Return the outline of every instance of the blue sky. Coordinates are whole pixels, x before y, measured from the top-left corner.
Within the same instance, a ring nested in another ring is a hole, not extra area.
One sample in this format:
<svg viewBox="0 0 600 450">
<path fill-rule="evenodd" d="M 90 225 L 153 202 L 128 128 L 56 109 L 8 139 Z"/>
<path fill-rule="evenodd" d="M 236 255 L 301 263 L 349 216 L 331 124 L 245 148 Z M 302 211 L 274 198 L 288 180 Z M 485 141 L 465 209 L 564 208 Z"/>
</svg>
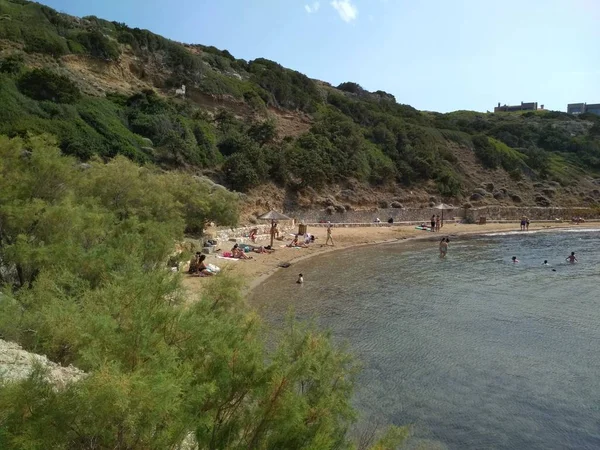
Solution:
<svg viewBox="0 0 600 450">
<path fill-rule="evenodd" d="M 579 102 L 600 103 L 600 0 L 230 0 L 181 0 L 170 2 L 163 0 L 41 0 L 57 10 L 80 16 L 92 15 L 146 29 L 178 41 L 203 44 L 229 50 L 234 56 L 248 60 L 263 57 L 335 85 L 345 81 L 353 81 L 372 91 L 380 89 L 394 94 L 397 100 L 420 109 L 445 112 L 462 109 L 489 111 L 499 102 L 510 104 L 536 101 L 549 109 L 566 110 L 567 103 Z"/>
</svg>

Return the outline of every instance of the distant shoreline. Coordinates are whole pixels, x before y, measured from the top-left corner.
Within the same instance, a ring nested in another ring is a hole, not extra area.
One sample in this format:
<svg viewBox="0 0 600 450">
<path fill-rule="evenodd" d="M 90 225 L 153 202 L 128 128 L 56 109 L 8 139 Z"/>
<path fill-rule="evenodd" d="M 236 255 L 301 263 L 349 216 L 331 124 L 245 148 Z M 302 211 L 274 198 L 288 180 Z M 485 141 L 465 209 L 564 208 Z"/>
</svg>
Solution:
<svg viewBox="0 0 600 450">
<path fill-rule="evenodd" d="M 446 224 L 440 233 L 434 233 L 417 230 L 412 226 L 387 226 L 387 224 L 376 227 L 370 225 L 347 227 L 340 224 L 333 229 L 333 237 L 337 246 L 329 247 L 322 245 L 326 239 L 326 228 L 321 226 L 308 226 L 308 232 L 316 236 L 316 243 L 305 249 L 288 248 L 284 246 L 291 240 L 291 235 L 282 241 L 275 241 L 275 252 L 271 254 L 252 254 L 253 260 L 229 261 L 208 256 L 207 261 L 222 268 L 224 272 L 240 278 L 245 282 L 244 295 L 247 299 L 254 289 L 280 270 L 293 270 L 294 264 L 319 255 L 326 255 L 342 250 L 386 244 L 398 244 L 404 242 L 413 242 L 417 240 L 435 240 L 442 236 L 479 236 L 492 233 L 515 232 L 519 233 L 519 222 L 512 223 L 489 223 L 485 225 L 467 224 Z M 566 229 L 600 229 L 600 222 L 588 222 L 578 225 L 570 223 L 543 223 L 533 222 L 528 233 Z M 183 285 L 192 299 L 198 296 L 209 278 L 201 278 L 184 275 Z M 232 242 L 226 241 L 219 244 L 220 251 L 226 251 L 233 246 Z M 283 269 L 278 266 L 283 263 L 289 263 L 292 268 Z M 258 245 L 268 245 L 268 239 L 258 240 Z"/>
<path fill-rule="evenodd" d="M 335 252 L 368 246 L 376 246 L 384 244 L 413 242 L 419 240 L 437 240 L 437 236 L 484 236 L 488 234 L 499 233 L 510 233 L 510 235 L 515 235 L 523 233 L 530 233 L 549 232 L 561 230 L 575 229 L 590 230 L 600 230 L 600 222 L 587 223 L 585 224 L 557 224 L 551 225 L 531 226 L 529 231 L 520 231 L 514 228 L 519 226 L 515 223 L 507 224 L 467 225 L 462 225 L 460 230 L 454 230 L 452 226 L 447 226 L 445 230 L 438 233 L 424 232 L 416 233 L 410 236 L 406 236 L 388 239 L 376 240 L 369 242 L 362 242 L 336 247 L 323 248 L 311 253 L 298 256 L 289 260 L 290 265 L 321 255 L 327 255 Z M 272 270 L 254 277 L 247 286 L 245 293 L 246 297 L 250 296 L 252 291 L 281 269 L 276 267 Z M 356 229 L 369 230 L 371 227 L 358 227 L 350 229 Z M 477 230 L 463 229 L 463 227 L 477 227 Z M 510 225 L 510 228 L 505 226 L 497 226 L 500 225 Z M 337 231 L 345 228 L 336 228 L 335 231 Z M 393 229 L 390 226 L 386 229 Z"/>
</svg>

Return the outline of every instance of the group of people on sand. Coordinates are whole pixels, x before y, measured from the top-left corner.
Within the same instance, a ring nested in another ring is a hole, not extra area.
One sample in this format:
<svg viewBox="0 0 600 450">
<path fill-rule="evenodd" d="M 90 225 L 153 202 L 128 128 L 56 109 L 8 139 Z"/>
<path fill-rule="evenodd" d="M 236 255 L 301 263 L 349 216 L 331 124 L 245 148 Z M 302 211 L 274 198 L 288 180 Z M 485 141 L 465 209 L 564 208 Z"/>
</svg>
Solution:
<svg viewBox="0 0 600 450">
<path fill-rule="evenodd" d="M 530 223 L 530 219 L 524 216 L 523 216 L 520 223 L 520 230 L 523 231 L 528 231 Z"/>
<path fill-rule="evenodd" d="M 443 226 L 439 215 L 432 215 L 431 220 L 430 218 L 431 230 L 433 232 L 439 232 Z"/>
<path fill-rule="evenodd" d="M 574 264 L 578 262 L 578 261 L 575 255 L 575 252 L 571 252 L 571 254 L 564 260 L 572 264 Z M 515 255 L 511 259 L 513 264 L 517 264 L 520 262 Z M 548 260 L 543 260 L 545 261 L 541 264 L 544 266 L 550 266 Z"/>
<path fill-rule="evenodd" d="M 270 236 L 274 239 L 279 239 L 280 235 L 280 232 L 278 228 L 278 224 L 275 220 L 271 225 L 270 232 Z M 258 228 L 254 228 L 250 231 L 249 236 L 250 240 L 254 243 L 256 243 L 258 232 Z"/>
<path fill-rule="evenodd" d="M 190 261 L 188 273 L 195 276 L 202 277 L 211 276 L 215 275 L 215 272 L 211 271 L 208 266 L 205 262 L 207 256 L 197 251 Z"/>
</svg>

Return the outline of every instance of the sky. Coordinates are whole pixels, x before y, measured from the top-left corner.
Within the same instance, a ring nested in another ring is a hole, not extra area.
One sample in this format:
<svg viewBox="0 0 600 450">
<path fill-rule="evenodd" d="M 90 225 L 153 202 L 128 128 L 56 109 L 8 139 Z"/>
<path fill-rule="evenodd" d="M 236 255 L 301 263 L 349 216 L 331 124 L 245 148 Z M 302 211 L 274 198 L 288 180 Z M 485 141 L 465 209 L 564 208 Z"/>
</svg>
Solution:
<svg viewBox="0 0 600 450">
<path fill-rule="evenodd" d="M 337 85 L 346 81 L 356 82 L 369 91 L 383 90 L 396 96 L 397 101 L 424 110 L 447 112 L 457 110 L 491 111 L 497 103 L 508 104 L 536 101 L 547 109 L 565 110 L 568 103 L 600 103 L 600 0 L 179 0 L 171 2 L 163 0 L 40 0 L 59 11 L 79 16 L 92 15 L 146 29 L 176 41 L 209 45 L 228 50 L 236 57 L 248 60 L 263 57 L 315 78 Z"/>
</svg>

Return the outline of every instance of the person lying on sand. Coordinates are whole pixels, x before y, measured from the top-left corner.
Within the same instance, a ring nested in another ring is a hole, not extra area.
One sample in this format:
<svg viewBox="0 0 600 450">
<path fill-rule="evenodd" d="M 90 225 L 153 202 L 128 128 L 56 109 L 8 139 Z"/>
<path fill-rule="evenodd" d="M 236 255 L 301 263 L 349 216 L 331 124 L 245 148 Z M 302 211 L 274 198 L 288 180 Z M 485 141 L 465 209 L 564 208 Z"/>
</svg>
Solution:
<svg viewBox="0 0 600 450">
<path fill-rule="evenodd" d="M 306 244 L 302 243 L 299 242 L 299 237 L 297 234 L 292 241 L 286 246 L 291 248 L 296 247 L 300 247 L 305 248 L 307 247 Z"/>
<path fill-rule="evenodd" d="M 259 246 L 261 247 L 254 248 L 253 250 L 255 253 L 264 254 L 269 254 L 274 252 L 275 251 L 270 248 L 267 248 L 263 246 Z"/>
<path fill-rule="evenodd" d="M 253 259 L 253 258 L 246 255 L 244 251 L 240 248 L 238 244 L 235 244 L 231 251 L 233 258 L 242 259 Z"/>
</svg>

